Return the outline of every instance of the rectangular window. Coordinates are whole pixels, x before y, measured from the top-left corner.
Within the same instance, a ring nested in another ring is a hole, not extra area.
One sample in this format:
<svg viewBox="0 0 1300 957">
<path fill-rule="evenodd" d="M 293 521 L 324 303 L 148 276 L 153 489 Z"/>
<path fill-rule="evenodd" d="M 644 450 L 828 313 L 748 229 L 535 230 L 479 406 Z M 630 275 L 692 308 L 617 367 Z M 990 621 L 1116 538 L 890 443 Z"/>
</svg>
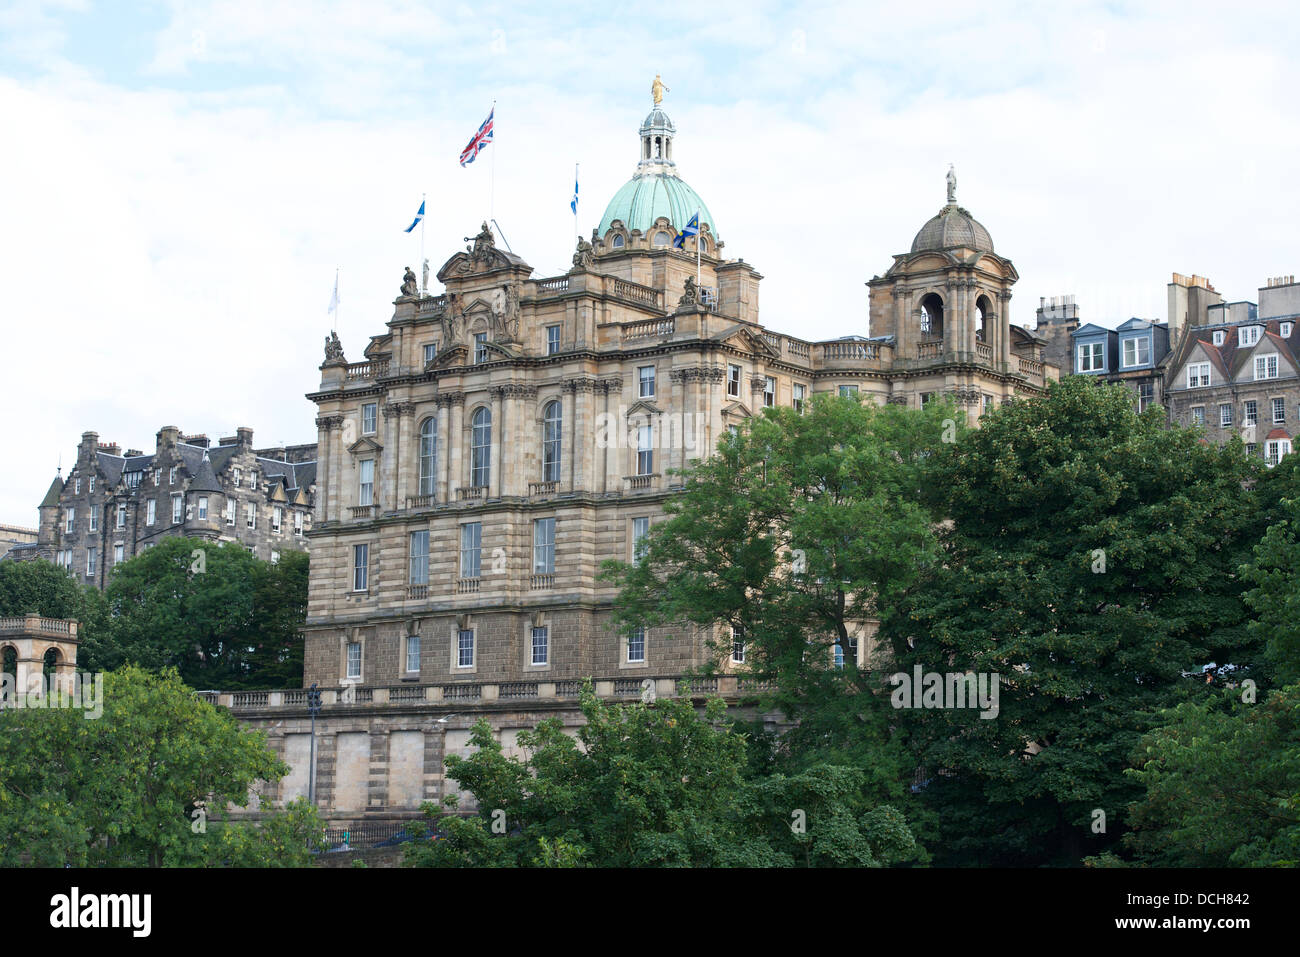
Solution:
<svg viewBox="0 0 1300 957">
<path fill-rule="evenodd" d="M 146 503 L 146 526 L 154 526 L 156 519 L 156 500 L 150 498 Z"/>
<path fill-rule="evenodd" d="M 764 380 L 763 401 L 764 407 L 774 407 L 776 399 L 776 381 L 774 377 L 767 376 Z"/>
<path fill-rule="evenodd" d="M 1244 402 L 1243 421 L 1243 425 L 1249 427 L 1257 426 L 1257 404 L 1256 400 L 1247 400 Z"/>
<path fill-rule="evenodd" d="M 1189 364 L 1187 368 L 1187 388 L 1194 388 L 1208 386 L 1210 383 L 1210 363 L 1206 362 Z"/>
<path fill-rule="evenodd" d="M 350 642 L 347 646 L 346 675 L 348 679 L 360 679 L 362 674 L 361 667 L 362 663 L 361 650 L 361 644 L 358 642 Z"/>
<path fill-rule="evenodd" d="M 460 578 L 480 578 L 481 564 L 481 522 L 463 523 L 461 530 Z"/>
<path fill-rule="evenodd" d="M 369 506 L 373 504 L 374 473 L 374 459 L 363 459 L 359 464 L 359 489 L 358 506 Z"/>
<path fill-rule="evenodd" d="M 143 472 L 140 471 L 131 471 L 125 473 L 127 487 L 132 489 L 140 487 Z"/>
<path fill-rule="evenodd" d="M 410 544 L 409 553 L 409 585 L 428 585 L 429 553 L 429 530 L 411 531 L 409 540 Z"/>
<path fill-rule="evenodd" d="M 1273 424 L 1281 424 L 1285 422 L 1285 400 L 1282 398 L 1273 398 L 1271 402 L 1272 420 Z"/>
<path fill-rule="evenodd" d="M 457 666 L 463 668 L 470 668 L 474 666 L 475 652 L 475 635 L 473 629 L 460 629 L 458 633 L 457 656 Z"/>
<path fill-rule="evenodd" d="M 1245 446 L 1245 451 L 1248 456 L 1256 456 L 1258 447 L 1256 443 L 1247 443 Z"/>
<path fill-rule="evenodd" d="M 87 563 L 86 572 L 87 576 L 92 576 L 96 573 L 97 563 L 97 549 L 94 545 L 87 549 Z"/>
<path fill-rule="evenodd" d="M 649 532 L 650 517 L 637 517 L 632 519 L 632 544 L 633 562 L 639 562 L 644 556 L 648 544 L 646 540 Z"/>
<path fill-rule="evenodd" d="M 409 673 L 418 673 L 420 670 L 421 639 L 419 635 L 410 635 L 407 637 L 406 660 L 406 671 Z"/>
<path fill-rule="evenodd" d="M 353 591 L 366 591 L 368 587 L 368 574 L 369 548 L 368 544 L 354 544 L 353 549 Z"/>
<path fill-rule="evenodd" d="M 241 469 L 237 467 L 232 470 L 233 485 L 238 488 L 241 483 Z"/>
<path fill-rule="evenodd" d="M 648 475 L 653 474 L 653 462 L 654 458 L 653 445 L 653 425 L 647 424 L 638 427 L 637 435 L 638 439 L 637 454 L 637 475 Z"/>
<path fill-rule="evenodd" d="M 65 512 L 65 533 L 70 533 L 74 531 L 75 527 L 75 518 L 76 508 L 68 508 Z"/>
<path fill-rule="evenodd" d="M 126 524 L 126 506 L 123 504 L 118 504 L 116 512 L 116 528 L 120 529 L 124 529 Z"/>
<path fill-rule="evenodd" d="M 1228 404 L 1222 404 L 1219 406 L 1220 416 L 1220 426 L 1227 427 L 1232 425 L 1232 406 Z"/>
<path fill-rule="evenodd" d="M 1130 367 L 1148 364 L 1150 356 L 1150 340 L 1146 337 L 1124 339 L 1123 346 L 1123 355 L 1122 366 Z"/>
<path fill-rule="evenodd" d="M 1276 354 L 1264 356 L 1257 356 L 1254 361 L 1255 379 L 1269 379 L 1278 377 L 1278 358 Z"/>
<path fill-rule="evenodd" d="M 177 478 L 178 466 L 171 466 L 169 469 L 169 484 L 173 485 L 177 484 Z"/>
<path fill-rule="evenodd" d="M 733 626 L 731 630 L 732 645 L 731 662 L 741 664 L 745 663 L 745 656 L 746 644 L 742 627 Z"/>
<path fill-rule="evenodd" d="M 272 514 L 272 530 L 277 533 L 281 531 L 283 523 L 283 506 L 274 506 Z"/>
<path fill-rule="evenodd" d="M 1283 338 L 1290 338 L 1293 330 L 1293 323 L 1288 321 L 1280 323 L 1280 333 Z M 91 490 L 93 493 L 93 483 L 94 479 L 92 475 L 91 480 Z"/>
<path fill-rule="evenodd" d="M 92 474 L 88 478 L 88 492 L 93 494 L 95 490 L 95 486 L 96 476 Z"/>
<path fill-rule="evenodd" d="M 987 415 L 994 409 L 994 399 L 992 395 L 984 394 L 982 397 L 982 414 Z"/>
<path fill-rule="evenodd" d="M 638 394 L 640 398 L 655 397 L 655 366 L 638 367 L 638 377 L 639 389 Z"/>
<path fill-rule="evenodd" d="M 199 520 L 207 520 L 208 516 L 208 497 L 204 496 L 200 496 L 198 499 L 198 516 Z"/>
<path fill-rule="evenodd" d="M 114 558 L 113 556 L 114 565 L 121 564 L 124 560 L 124 544 L 116 544 L 114 547 Z"/>
<path fill-rule="evenodd" d="M 74 495 L 81 495 L 81 480 L 79 476 L 74 478 Z"/>
<path fill-rule="evenodd" d="M 922 392 L 919 397 L 921 405 L 924 406 L 930 403 L 934 399 L 935 393 L 931 392 Z"/>
<path fill-rule="evenodd" d="M 1266 459 L 1269 467 L 1275 466 L 1280 460 L 1283 457 L 1291 451 L 1291 445 L 1289 440 L 1271 440 L 1266 443 Z"/>
<path fill-rule="evenodd" d="M 1078 372 L 1084 372 L 1101 371 L 1104 367 L 1104 343 L 1100 342 L 1084 343 L 1079 345 L 1077 350 L 1078 358 Z"/>
<path fill-rule="evenodd" d="M 532 627 L 531 638 L 531 662 L 533 666 L 547 665 L 549 661 L 549 626 Z"/>
<path fill-rule="evenodd" d="M 1239 329 L 1239 345 L 1243 347 L 1247 347 L 1255 344 L 1259 340 L 1260 334 L 1260 330 L 1258 326 L 1246 326 Z"/>
<path fill-rule="evenodd" d="M 801 384 L 794 384 L 792 387 L 792 406 L 796 411 L 802 413 L 806 397 L 806 386 Z"/>
<path fill-rule="evenodd" d="M 1213 332 L 1212 341 L 1215 346 L 1222 346 L 1225 341 L 1225 330 L 1218 330 Z"/>
<path fill-rule="evenodd" d="M 172 524 L 181 524 L 183 517 L 183 495 L 172 495 L 172 513 L 171 520 Z"/>
<path fill-rule="evenodd" d="M 227 526 L 233 526 L 236 521 L 237 502 L 233 499 L 228 497 L 225 504 L 225 517 Z"/>
<path fill-rule="evenodd" d="M 838 388 L 838 394 L 842 397 L 857 397 L 859 392 L 859 387 L 856 385 L 840 385 Z"/>
<path fill-rule="evenodd" d="M 93 532 L 98 530 L 98 509 L 93 504 L 88 508 L 89 516 L 89 531 Z"/>
<path fill-rule="evenodd" d="M 375 434 L 377 425 L 377 403 L 367 403 L 362 405 L 361 410 L 361 416 L 362 434 Z"/>
<path fill-rule="evenodd" d="M 246 527 L 249 529 L 256 529 L 257 513 L 257 508 L 255 503 L 249 502 L 245 504 L 245 511 Z"/>
<path fill-rule="evenodd" d="M 534 556 L 533 575 L 545 575 L 554 574 L 555 564 L 555 517 L 534 519 Z"/>
<path fill-rule="evenodd" d="M 841 644 L 837 642 L 833 648 L 833 655 L 834 667 L 839 668 L 844 668 L 844 653 Z"/>
<path fill-rule="evenodd" d="M 1144 412 L 1153 401 L 1154 393 L 1154 387 L 1153 383 L 1148 382 L 1144 383 L 1139 383 L 1137 387 L 1138 397 L 1138 413 Z"/>
<path fill-rule="evenodd" d="M 304 525 L 304 513 L 300 511 L 294 511 L 294 520 L 295 534 L 300 535 L 303 533 Z"/>
<path fill-rule="evenodd" d="M 1205 412 L 1204 407 L 1198 406 L 1191 409 L 1191 419 L 1193 425 L 1204 425 L 1205 421 Z"/>
<path fill-rule="evenodd" d="M 274 549 L 270 551 L 270 562 L 277 565 L 280 559 L 280 552 Z"/>
<path fill-rule="evenodd" d="M 636 627 L 627 640 L 627 662 L 645 662 L 646 638 L 644 627 Z"/>
<path fill-rule="evenodd" d="M 423 354 L 424 362 L 426 365 L 436 357 L 437 353 L 437 342 L 423 344 Z"/>
<path fill-rule="evenodd" d="M 160 487 L 162 483 L 162 468 L 156 468 L 153 472 L 153 482 L 156 487 Z"/>
<path fill-rule="evenodd" d="M 740 365 L 729 364 L 727 376 L 727 396 L 740 397 L 741 378 L 742 372 Z"/>
<path fill-rule="evenodd" d="M 552 355 L 557 354 L 560 350 L 560 335 L 561 329 L 560 325 L 551 325 L 546 327 L 546 355 Z"/>
<path fill-rule="evenodd" d="M 481 363 L 487 361 L 488 356 L 487 341 L 487 332 L 474 333 L 474 341 L 475 345 L 474 358 L 474 363 Z"/>
</svg>

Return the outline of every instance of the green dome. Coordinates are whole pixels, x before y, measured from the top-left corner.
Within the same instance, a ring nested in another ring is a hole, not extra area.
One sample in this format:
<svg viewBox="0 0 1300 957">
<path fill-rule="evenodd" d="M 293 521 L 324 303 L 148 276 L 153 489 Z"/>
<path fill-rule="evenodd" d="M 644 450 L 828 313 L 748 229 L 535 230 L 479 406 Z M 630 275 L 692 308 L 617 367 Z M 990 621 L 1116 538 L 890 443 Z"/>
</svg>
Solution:
<svg viewBox="0 0 1300 957">
<path fill-rule="evenodd" d="M 684 180 L 669 172 L 657 172 L 637 174 L 615 194 L 604 212 L 598 232 L 603 237 L 614 221 L 619 220 L 630 230 L 639 230 L 646 234 L 659 217 L 665 217 L 677 231 L 681 231 L 698 210 L 701 226 L 707 224 L 713 237 L 718 237 L 718 230 L 707 207 L 699 196 Z"/>
</svg>

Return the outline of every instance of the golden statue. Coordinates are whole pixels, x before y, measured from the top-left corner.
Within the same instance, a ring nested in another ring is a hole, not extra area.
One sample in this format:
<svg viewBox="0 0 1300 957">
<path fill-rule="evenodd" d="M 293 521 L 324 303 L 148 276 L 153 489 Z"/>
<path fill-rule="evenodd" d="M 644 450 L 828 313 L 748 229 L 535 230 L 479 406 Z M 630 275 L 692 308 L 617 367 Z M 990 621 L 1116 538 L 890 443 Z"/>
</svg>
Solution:
<svg viewBox="0 0 1300 957">
<path fill-rule="evenodd" d="M 660 75 L 657 73 L 651 89 L 654 105 L 659 106 L 663 97 L 663 93 L 671 90 L 663 84 Z"/>
</svg>

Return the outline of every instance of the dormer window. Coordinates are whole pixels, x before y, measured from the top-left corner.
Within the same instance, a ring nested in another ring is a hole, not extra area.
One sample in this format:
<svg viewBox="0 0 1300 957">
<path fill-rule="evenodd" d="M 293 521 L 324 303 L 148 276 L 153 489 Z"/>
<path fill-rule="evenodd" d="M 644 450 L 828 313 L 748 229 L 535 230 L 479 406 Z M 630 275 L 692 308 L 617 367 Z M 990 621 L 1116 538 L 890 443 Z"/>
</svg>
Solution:
<svg viewBox="0 0 1300 957">
<path fill-rule="evenodd" d="M 1216 346 L 1222 346 L 1225 341 L 1225 332 L 1222 330 L 1218 330 L 1213 333 L 1213 344 Z"/>
<path fill-rule="evenodd" d="M 671 236 L 666 231 L 660 230 L 655 233 L 653 239 L 653 245 L 656 247 L 665 247 L 671 244 Z"/>
<path fill-rule="evenodd" d="M 1280 323 L 1280 333 L 1283 338 L 1288 338 L 1292 335 L 1293 327 L 1293 323 L 1288 321 Z"/>
<path fill-rule="evenodd" d="M 1150 341 L 1148 337 L 1144 336 L 1126 339 L 1123 343 L 1123 366 L 1130 367 L 1145 365 L 1150 362 Z"/>
<path fill-rule="evenodd" d="M 487 341 L 487 332 L 474 333 L 474 341 L 475 345 L 474 360 L 475 363 L 481 363 L 486 362 L 488 358 Z"/>
<path fill-rule="evenodd" d="M 625 245 L 624 237 L 620 234 L 616 234 L 613 238 L 612 243 L 613 248 L 623 248 Z"/>
<path fill-rule="evenodd" d="M 1252 325 L 1239 328 L 1239 346 L 1244 347 L 1248 347 L 1253 345 L 1259 341 L 1261 331 L 1259 326 Z"/>
<path fill-rule="evenodd" d="M 1210 363 L 1206 362 L 1199 363 L 1190 363 L 1187 367 L 1187 388 L 1196 388 L 1210 385 Z"/>
<path fill-rule="evenodd" d="M 1269 379 L 1278 377 L 1278 357 L 1275 353 L 1265 356 L 1256 356 L 1254 364 L 1255 379 Z"/>
<path fill-rule="evenodd" d="M 1080 373 L 1087 372 L 1100 371 L 1104 368 L 1103 359 L 1103 342 L 1093 342 L 1091 343 L 1083 343 L 1078 346 L 1078 369 Z"/>
</svg>

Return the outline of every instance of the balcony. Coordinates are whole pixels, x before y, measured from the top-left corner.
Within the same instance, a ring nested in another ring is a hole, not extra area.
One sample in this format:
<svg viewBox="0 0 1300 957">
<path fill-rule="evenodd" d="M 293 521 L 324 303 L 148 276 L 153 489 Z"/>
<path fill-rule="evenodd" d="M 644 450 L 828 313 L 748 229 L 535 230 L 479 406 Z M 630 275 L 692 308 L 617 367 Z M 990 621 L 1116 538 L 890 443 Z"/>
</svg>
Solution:
<svg viewBox="0 0 1300 957">
<path fill-rule="evenodd" d="M 429 593 L 429 586 L 426 584 L 418 584 L 416 585 L 409 585 L 407 591 L 407 598 L 410 600 L 427 600 Z"/>
<path fill-rule="evenodd" d="M 987 343 L 976 341 L 976 354 L 979 361 L 992 365 L 993 357 L 993 351 L 991 346 Z"/>
<path fill-rule="evenodd" d="M 629 490 L 635 491 L 651 489 L 653 486 L 654 479 L 658 477 L 657 474 L 625 476 L 625 482 L 627 482 Z"/>
<path fill-rule="evenodd" d="M 944 349 L 944 342 L 940 339 L 935 340 L 923 341 L 917 344 L 917 360 L 928 360 L 939 359 L 943 357 Z"/>
<path fill-rule="evenodd" d="M 544 574 L 532 574 L 530 581 L 530 590 L 546 590 L 554 588 L 554 573 L 546 573 Z"/>
<path fill-rule="evenodd" d="M 479 593 L 481 579 L 477 577 L 471 578 L 460 578 L 457 582 L 457 594 Z"/>
<path fill-rule="evenodd" d="M 365 519 L 378 517 L 379 512 L 379 504 L 375 504 L 349 507 L 350 516 L 354 519 Z"/>
<path fill-rule="evenodd" d="M 557 293 L 568 292 L 570 281 L 568 276 L 549 279 L 537 281 L 538 294 L 551 293 Z"/>
<path fill-rule="evenodd" d="M 622 328 L 622 338 L 624 342 L 653 338 L 669 338 L 675 333 L 675 320 L 669 317 L 661 319 L 644 320 L 625 324 Z"/>
<path fill-rule="evenodd" d="M 432 494 L 407 496 L 407 509 L 411 510 L 426 509 L 434 507 L 436 496 Z"/>
<path fill-rule="evenodd" d="M 529 482 L 529 495 L 534 496 L 555 495 L 558 489 L 558 481 L 545 481 L 541 482 Z"/>
<path fill-rule="evenodd" d="M 477 500 L 483 500 L 486 496 L 487 486 L 472 486 L 470 487 L 460 487 L 456 489 L 457 501 Z"/>
<path fill-rule="evenodd" d="M 346 380 L 351 381 L 374 378 L 387 374 L 389 367 L 389 361 L 385 359 L 348 364 L 346 371 Z"/>
</svg>

